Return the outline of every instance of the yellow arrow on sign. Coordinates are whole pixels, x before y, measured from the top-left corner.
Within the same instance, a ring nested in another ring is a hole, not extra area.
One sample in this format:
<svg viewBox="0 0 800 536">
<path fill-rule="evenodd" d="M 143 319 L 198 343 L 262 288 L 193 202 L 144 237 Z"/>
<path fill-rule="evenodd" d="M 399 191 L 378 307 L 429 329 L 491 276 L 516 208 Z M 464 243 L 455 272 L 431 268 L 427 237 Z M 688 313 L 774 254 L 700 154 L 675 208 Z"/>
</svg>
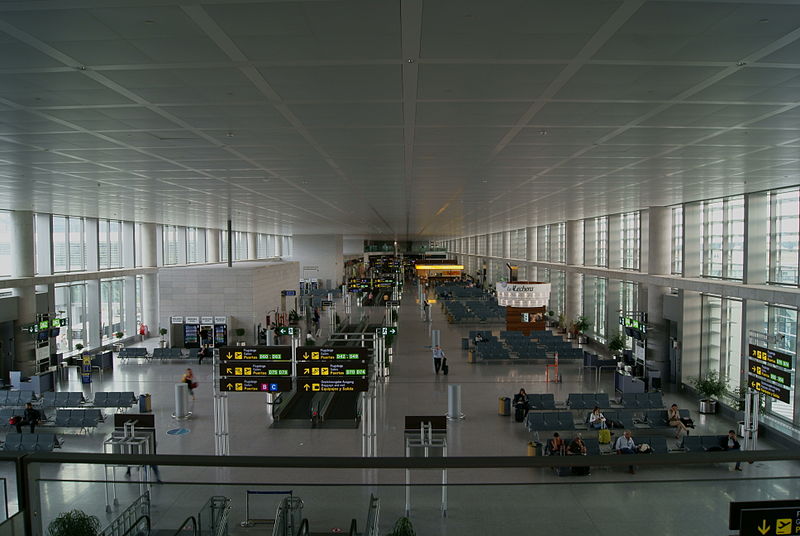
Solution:
<svg viewBox="0 0 800 536">
<path fill-rule="evenodd" d="M 233 385 L 230 383 L 229 383 L 226 385 L 229 390 Z"/>
<path fill-rule="evenodd" d="M 310 387 L 309 384 L 305 384 L 304 387 L 305 390 L 308 391 Z"/>
<path fill-rule="evenodd" d="M 226 357 L 229 359 L 233 356 L 232 355 L 230 352 L 228 352 Z"/>
<path fill-rule="evenodd" d="M 766 525 L 766 520 L 762 520 L 762 522 L 761 526 L 757 527 L 759 532 L 763 535 L 765 535 L 770 531 L 771 527 L 771 525 Z"/>
</svg>

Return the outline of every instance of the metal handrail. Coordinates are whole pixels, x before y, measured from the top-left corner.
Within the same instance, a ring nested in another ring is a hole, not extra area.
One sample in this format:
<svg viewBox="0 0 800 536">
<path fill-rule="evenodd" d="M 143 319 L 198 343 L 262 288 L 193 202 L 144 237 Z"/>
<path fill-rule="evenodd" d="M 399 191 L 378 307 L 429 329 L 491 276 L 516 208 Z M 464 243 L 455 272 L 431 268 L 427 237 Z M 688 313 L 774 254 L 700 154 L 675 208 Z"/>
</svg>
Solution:
<svg viewBox="0 0 800 536">
<path fill-rule="evenodd" d="M 351 520 L 351 523 L 349 531 L 349 536 L 358 536 L 357 525 L 357 521 L 355 518 Z"/>
<path fill-rule="evenodd" d="M 145 521 L 146 527 L 146 533 L 144 533 L 149 535 L 151 528 L 151 524 L 149 515 L 141 515 L 134 523 L 122 536 L 130 536 L 137 533 L 131 532 L 135 530 L 139 531 L 139 524 L 143 521 Z"/>
<path fill-rule="evenodd" d="M 299 529 L 296 536 L 307 536 L 309 533 L 309 523 L 307 518 L 304 518 L 302 521 Z"/>
<path fill-rule="evenodd" d="M 179 528 L 174 534 L 174 536 L 185 536 L 183 533 L 188 527 L 190 523 L 193 536 L 196 536 L 198 532 L 197 527 L 197 521 L 194 516 L 190 516 L 183 522 Z"/>
</svg>

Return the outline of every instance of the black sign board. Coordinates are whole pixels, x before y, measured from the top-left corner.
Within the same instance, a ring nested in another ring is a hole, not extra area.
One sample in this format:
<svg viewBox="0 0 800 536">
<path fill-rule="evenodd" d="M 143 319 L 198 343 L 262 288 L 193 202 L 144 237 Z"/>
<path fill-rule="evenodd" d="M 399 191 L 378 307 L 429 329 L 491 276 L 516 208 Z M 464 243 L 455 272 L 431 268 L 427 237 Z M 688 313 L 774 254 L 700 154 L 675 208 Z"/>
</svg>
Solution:
<svg viewBox="0 0 800 536">
<path fill-rule="evenodd" d="M 400 306 L 400 301 L 398 300 L 388 300 L 386 303 L 387 306 L 391 306 L 398 307 Z"/>
<path fill-rule="evenodd" d="M 307 347 L 298 347 L 296 350 L 296 358 L 298 362 L 305 361 L 325 361 L 329 360 L 334 361 L 364 361 L 368 359 L 368 349 L 359 347 L 343 348 L 321 347 Z"/>
<path fill-rule="evenodd" d="M 299 335 L 300 331 L 298 327 L 281 326 L 277 328 L 278 336 L 293 335 Z"/>
<path fill-rule="evenodd" d="M 740 516 L 739 536 L 768 536 L 791 535 L 800 533 L 800 509 L 796 508 L 768 508 L 764 509 L 742 509 Z"/>
<path fill-rule="evenodd" d="M 348 392 L 367 391 L 369 387 L 369 381 L 365 378 L 360 378 L 347 377 L 343 378 L 318 378 L 313 379 L 309 378 L 298 379 L 298 385 L 300 390 L 307 392 Z"/>
<path fill-rule="evenodd" d="M 793 366 L 793 356 L 786 353 L 773 350 L 751 344 L 748 345 L 749 357 L 768 364 L 785 368 L 791 370 Z"/>
<path fill-rule="evenodd" d="M 376 327 L 376 334 L 381 335 L 397 335 L 397 327 L 389 326 L 384 326 L 380 327 Z"/>
<path fill-rule="evenodd" d="M 757 501 L 745 501 L 731 502 L 729 509 L 729 529 L 734 530 L 740 530 L 741 511 L 745 510 L 768 510 L 780 508 L 796 509 L 800 511 L 800 500 L 795 499 L 791 500 Z"/>
<path fill-rule="evenodd" d="M 790 403 L 790 390 L 784 387 L 763 381 L 754 376 L 750 375 L 748 379 L 749 387 L 774 399 L 779 400 L 785 403 Z"/>
<path fill-rule="evenodd" d="M 220 348 L 220 361 L 224 362 L 233 361 L 257 361 L 261 362 L 270 361 L 292 361 L 292 348 L 289 346 L 248 346 L 246 347 L 224 347 Z"/>
<path fill-rule="evenodd" d="M 321 300 L 321 306 L 325 307 L 329 307 L 334 305 L 334 301 L 332 300 Z"/>
<path fill-rule="evenodd" d="M 262 378 L 269 377 L 290 377 L 292 374 L 292 367 L 291 362 L 281 361 L 270 362 L 246 361 L 237 362 L 233 361 L 220 364 L 220 376 L 253 376 Z"/>
<path fill-rule="evenodd" d="M 327 362 L 304 362 L 296 364 L 296 373 L 298 377 L 311 377 L 315 378 L 320 377 L 332 377 L 351 376 L 366 377 L 367 373 L 367 365 L 365 361 L 342 362 L 333 361 Z"/>
<path fill-rule="evenodd" d="M 751 358 L 748 362 L 748 371 L 751 375 L 766 379 L 786 387 L 791 387 L 791 372 L 772 366 Z"/>
<path fill-rule="evenodd" d="M 292 390 L 292 378 L 262 378 L 242 376 L 232 376 L 219 380 L 220 391 L 227 392 L 288 392 Z"/>
</svg>

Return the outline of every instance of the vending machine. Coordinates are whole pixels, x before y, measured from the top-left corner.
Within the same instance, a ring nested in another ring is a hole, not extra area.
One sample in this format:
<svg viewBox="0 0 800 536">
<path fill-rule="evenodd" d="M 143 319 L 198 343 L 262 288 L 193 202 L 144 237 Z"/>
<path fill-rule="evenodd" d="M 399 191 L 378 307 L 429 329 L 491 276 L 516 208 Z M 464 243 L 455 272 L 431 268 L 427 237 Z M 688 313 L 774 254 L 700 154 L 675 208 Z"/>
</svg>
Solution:
<svg viewBox="0 0 800 536">
<path fill-rule="evenodd" d="M 228 345 L 227 324 L 227 317 L 214 317 L 214 332 L 213 334 L 214 338 L 213 345 L 217 348 Z"/>
<path fill-rule="evenodd" d="M 183 326 L 184 338 L 184 348 L 200 348 L 200 329 L 199 318 L 195 317 L 190 317 L 186 316 L 186 322 Z"/>
</svg>

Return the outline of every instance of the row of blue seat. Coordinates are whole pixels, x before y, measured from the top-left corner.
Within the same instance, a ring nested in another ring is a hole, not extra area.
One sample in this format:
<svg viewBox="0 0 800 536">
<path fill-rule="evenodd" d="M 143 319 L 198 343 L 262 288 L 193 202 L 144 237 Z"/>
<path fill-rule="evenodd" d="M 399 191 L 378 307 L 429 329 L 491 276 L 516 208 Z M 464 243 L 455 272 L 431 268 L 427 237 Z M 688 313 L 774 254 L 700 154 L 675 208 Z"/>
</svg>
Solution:
<svg viewBox="0 0 800 536">
<path fill-rule="evenodd" d="M 82 392 L 43 392 L 40 401 L 40 407 L 55 408 L 80 407 L 86 402 Z"/>
<path fill-rule="evenodd" d="M 24 406 L 29 402 L 33 402 L 35 399 L 35 393 L 31 390 L 0 390 L 0 406 Z"/>
<path fill-rule="evenodd" d="M 48 452 L 59 446 L 55 433 L 24 433 L 20 434 L 16 433 L 9 433 L 6 436 L 3 446 L 3 451 L 23 451 L 28 452 L 43 451 Z"/>
</svg>

